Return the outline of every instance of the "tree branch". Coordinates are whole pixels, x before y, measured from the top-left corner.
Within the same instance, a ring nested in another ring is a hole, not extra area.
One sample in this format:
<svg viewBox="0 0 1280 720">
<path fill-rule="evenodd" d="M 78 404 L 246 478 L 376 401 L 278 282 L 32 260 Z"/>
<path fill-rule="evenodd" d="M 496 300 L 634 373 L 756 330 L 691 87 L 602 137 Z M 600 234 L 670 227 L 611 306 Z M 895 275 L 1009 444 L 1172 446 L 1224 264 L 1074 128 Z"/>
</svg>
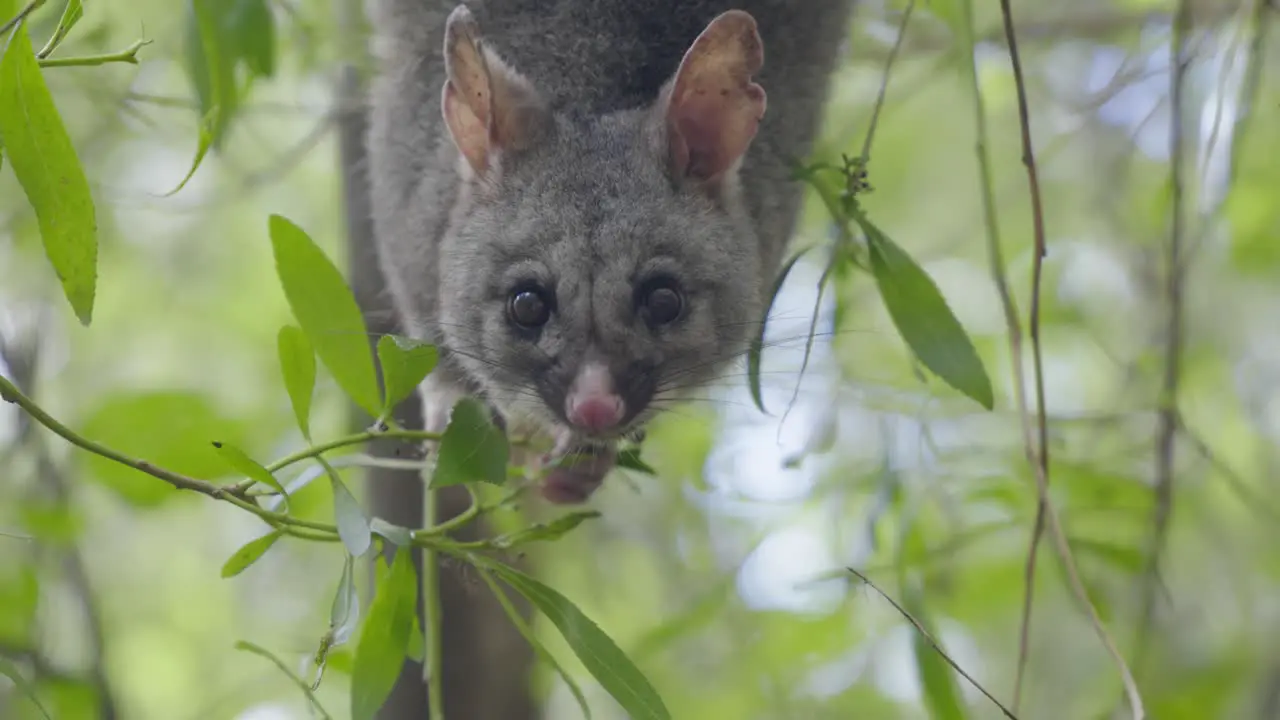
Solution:
<svg viewBox="0 0 1280 720">
<path fill-rule="evenodd" d="M 1189 0 L 1179 0 L 1170 47 L 1170 127 L 1168 140 L 1170 157 L 1170 229 L 1167 258 L 1165 299 L 1168 304 L 1168 316 L 1165 330 L 1164 371 L 1158 404 L 1155 456 L 1155 498 L 1152 533 L 1145 576 L 1135 664 L 1142 664 L 1154 615 L 1156 587 L 1159 583 L 1159 561 L 1167 536 L 1174 498 L 1174 469 L 1178 420 L 1177 399 L 1184 340 L 1183 316 L 1184 286 L 1183 247 L 1185 239 L 1184 197 L 1185 193 L 1184 148 L 1185 137 L 1183 112 L 1186 77 L 1190 61 L 1187 44 L 1191 28 L 1191 9 Z"/>
</svg>

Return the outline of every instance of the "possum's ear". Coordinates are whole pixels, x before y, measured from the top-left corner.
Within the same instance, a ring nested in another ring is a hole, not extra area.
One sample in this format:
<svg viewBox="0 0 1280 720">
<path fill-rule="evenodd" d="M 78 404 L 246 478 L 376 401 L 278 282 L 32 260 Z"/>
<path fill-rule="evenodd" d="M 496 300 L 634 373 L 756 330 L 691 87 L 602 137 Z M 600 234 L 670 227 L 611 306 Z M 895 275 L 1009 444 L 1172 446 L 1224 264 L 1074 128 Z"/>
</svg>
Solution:
<svg viewBox="0 0 1280 720">
<path fill-rule="evenodd" d="M 444 54 L 447 78 L 442 93 L 442 112 L 453 141 L 471 169 L 481 177 L 494 168 L 495 160 L 504 152 L 524 150 L 530 147 L 547 126 L 550 116 L 540 95 L 527 79 L 509 66 L 493 51 L 484 46 L 476 21 L 465 5 L 459 5 L 448 17 L 445 33 Z"/>
<path fill-rule="evenodd" d="M 736 169 L 754 137 L 766 109 L 766 92 L 751 79 L 763 67 L 763 46 L 754 18 L 744 11 L 730 10 L 713 19 L 688 49 L 677 71 L 664 87 L 655 109 L 661 122 L 671 171 L 675 176 L 713 183 Z"/>
</svg>

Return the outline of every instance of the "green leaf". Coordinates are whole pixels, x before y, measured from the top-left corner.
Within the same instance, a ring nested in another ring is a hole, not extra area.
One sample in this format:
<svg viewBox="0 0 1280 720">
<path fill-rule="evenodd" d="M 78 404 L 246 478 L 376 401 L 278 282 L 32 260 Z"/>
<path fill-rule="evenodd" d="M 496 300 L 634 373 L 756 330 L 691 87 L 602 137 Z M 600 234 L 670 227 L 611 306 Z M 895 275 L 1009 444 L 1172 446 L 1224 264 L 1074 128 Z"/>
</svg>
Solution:
<svg viewBox="0 0 1280 720">
<path fill-rule="evenodd" d="M 274 20 L 266 0 L 239 0 L 229 4 L 233 30 L 231 36 L 237 39 L 239 55 L 250 72 L 263 77 L 269 77 L 274 73 L 275 61 L 275 29 Z"/>
<path fill-rule="evenodd" d="M 277 529 L 270 533 L 247 543 L 234 553 L 224 564 L 221 571 L 221 578 L 229 578 L 237 575 L 254 563 L 268 551 L 283 534 L 282 530 Z"/>
<path fill-rule="evenodd" d="M 864 216 L 857 216 L 857 220 L 868 238 L 872 271 L 891 319 L 910 348 L 923 365 L 951 386 L 989 410 L 993 409 L 994 401 L 991 382 L 973 344 L 933 281 L 913 259 Z"/>
<path fill-rule="evenodd" d="M 625 710 L 633 720 L 668 720 L 671 716 L 662 699 L 643 674 L 617 645 L 601 629 L 570 601 L 558 592 L 527 575 L 488 558 L 474 555 L 469 557 L 473 564 L 491 571 L 536 606 L 559 630 L 571 648 L 587 669 Z"/>
<path fill-rule="evenodd" d="M 616 463 L 617 467 L 629 469 L 651 475 L 657 475 L 656 471 L 640 458 L 641 448 L 629 448 L 618 453 Z"/>
<path fill-rule="evenodd" d="M 40 608 L 40 582 L 35 564 L 30 562 L 19 564 L 7 562 L 0 566 L 0 606 L 4 611 L 0 613 L 0 645 L 8 647 L 21 647 L 30 641 L 30 635 Z M 5 549 L 5 557 L 20 557 L 16 548 Z"/>
<path fill-rule="evenodd" d="M 40 701 L 33 686 L 24 678 L 15 663 L 6 657 L 0 655 L 0 674 L 9 678 L 23 695 L 27 697 L 47 720 L 53 720 L 52 716 Z"/>
<path fill-rule="evenodd" d="M 352 292 L 338 269 L 303 230 L 280 215 L 271 215 L 269 226 L 278 275 L 292 312 L 320 359 L 346 394 L 360 407 L 374 417 L 378 416 L 381 405 L 374 364 L 368 345 L 366 324 Z"/>
<path fill-rule="evenodd" d="M 378 359 L 382 369 L 385 394 L 382 416 L 387 417 L 399 403 L 410 395 L 435 367 L 438 360 L 438 352 L 434 346 L 407 338 L 393 335 L 385 335 L 379 339 L 377 346 Z"/>
<path fill-rule="evenodd" d="M 201 119 L 197 132 L 198 145 L 191 164 L 186 174 L 175 187 L 162 195 L 162 197 L 169 197 L 181 191 L 194 175 L 201 165 L 204 158 L 212 147 L 215 138 L 216 126 L 220 118 L 220 106 L 215 106 Z"/>
<path fill-rule="evenodd" d="M 412 544 L 412 534 L 411 529 L 390 523 L 379 517 L 374 517 L 370 526 L 372 532 L 381 536 L 393 543 L 400 546 L 408 546 Z"/>
<path fill-rule="evenodd" d="M 211 443 L 220 457 L 229 467 L 244 475 L 257 483 L 265 484 L 278 492 L 287 508 L 288 502 L 288 495 L 282 484 L 264 467 L 246 455 L 243 451 L 231 444 L 216 441 Z"/>
<path fill-rule="evenodd" d="M 539 639 L 534 631 L 529 625 L 488 571 L 480 569 L 479 574 L 498 601 L 507 617 L 544 662 L 551 666 L 562 679 L 578 703 L 586 720 L 591 720 L 592 716 L 588 702 L 577 683 Z"/>
<path fill-rule="evenodd" d="M 88 182 L 39 67 L 24 23 L 19 23 L 10 36 L 0 42 L 0 131 L 11 168 L 36 214 L 45 252 L 62 285 L 64 294 L 80 322 L 86 326 L 91 323 L 96 293 L 98 252 L 96 213 Z"/>
<path fill-rule="evenodd" d="M 113 394 L 102 398 L 96 408 L 92 407 L 80 433 L 115 450 L 189 476 L 210 481 L 226 475 L 226 463 L 209 443 L 212 438 L 220 438 L 224 443 L 243 447 L 247 438 L 242 425 L 221 414 L 206 395 L 186 392 L 150 391 Z M 129 502 L 138 507 L 151 508 L 178 496 L 178 492 L 163 481 L 95 454 L 87 454 L 82 460 L 92 472 L 92 476 Z"/>
<path fill-rule="evenodd" d="M 42 50 L 37 54 L 39 58 L 47 58 L 65 38 L 70 31 L 83 16 L 83 6 L 81 0 L 69 0 L 54 32 Z"/>
<path fill-rule="evenodd" d="M 766 318 L 762 318 L 758 332 L 752 340 L 748 350 L 747 359 L 749 387 L 754 403 L 761 412 L 767 412 L 763 405 L 760 381 L 760 370 L 767 316 L 771 312 L 778 293 L 795 264 L 809 250 L 807 248 L 798 252 L 785 262 L 771 287 L 768 304 L 766 308 Z"/>
<path fill-rule="evenodd" d="M 406 649 L 406 657 L 411 660 L 420 663 L 425 662 L 425 640 L 416 611 L 413 616 L 413 619 Z"/>
<path fill-rule="evenodd" d="M 939 653 L 920 632 L 913 633 L 913 647 L 918 674 L 924 691 L 925 703 L 932 717 L 939 720 L 964 720 L 967 716 L 952 670 Z M 918 591 L 914 586 L 909 586 L 904 592 L 904 609 L 931 634 L 935 634 L 930 627 L 925 608 Z"/>
<path fill-rule="evenodd" d="M 355 557 L 362 557 L 372 544 L 370 521 L 356 499 L 345 485 L 336 471 L 327 461 L 317 456 L 316 460 L 324 466 L 331 483 L 336 523 L 339 535 L 348 552 Z"/>
<path fill-rule="evenodd" d="M 389 572 L 379 577 L 374 597 L 355 651 L 351 684 L 352 720 L 371 720 L 386 700 L 401 669 L 407 650 L 417 602 L 417 581 L 409 548 L 396 548 Z M 379 567 L 385 564 L 380 555 L 377 560 Z"/>
<path fill-rule="evenodd" d="M 503 433 L 494 425 L 487 409 L 479 400 L 465 396 L 454 406 L 450 421 L 443 435 L 431 483 L 431 488 L 436 488 L 481 481 L 501 486 L 506 480 L 509 448 Z"/>
<path fill-rule="evenodd" d="M 507 549 L 535 541 L 553 541 L 573 530 L 583 522 L 601 516 L 600 512 L 592 510 L 568 513 L 548 523 L 542 524 L 536 524 L 511 533 L 497 537 L 492 542 L 493 546 L 502 549 Z"/>
<path fill-rule="evenodd" d="M 354 580 L 354 557 L 347 553 L 344 560 L 343 572 L 331 606 L 330 627 L 332 634 L 332 648 L 345 643 L 358 624 L 360 616 L 360 606 L 359 597 Z"/>
<path fill-rule="evenodd" d="M 281 328 L 278 335 L 278 352 L 283 378 L 300 431 L 307 441 L 311 442 L 309 421 L 316 376 L 315 354 L 304 331 L 297 326 L 289 325 Z"/>
<path fill-rule="evenodd" d="M 241 640 L 235 644 L 235 649 L 253 653 L 270 661 L 274 664 L 299 687 L 311 705 L 324 720 L 331 720 L 331 716 L 327 712 L 314 694 L 309 684 L 292 672 L 287 665 L 273 654 L 261 647 L 248 641 Z"/>
</svg>

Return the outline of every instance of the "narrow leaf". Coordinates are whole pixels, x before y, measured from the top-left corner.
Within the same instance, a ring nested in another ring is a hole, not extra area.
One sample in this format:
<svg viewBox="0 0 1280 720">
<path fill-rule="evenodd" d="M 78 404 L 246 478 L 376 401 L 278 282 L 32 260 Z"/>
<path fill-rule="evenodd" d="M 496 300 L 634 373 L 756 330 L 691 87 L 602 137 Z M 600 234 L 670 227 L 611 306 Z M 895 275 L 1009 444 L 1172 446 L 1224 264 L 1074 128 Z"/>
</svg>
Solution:
<svg viewBox="0 0 1280 720">
<path fill-rule="evenodd" d="M 232 36 L 238 40 L 239 56 L 251 72 L 261 77 L 269 77 L 274 74 L 275 60 L 275 25 L 267 0 L 239 0 L 233 5 L 234 11 Z"/>
<path fill-rule="evenodd" d="M 989 410 L 994 406 L 993 389 L 988 375 L 969 337 L 951 310 L 934 282 L 911 257 L 864 216 L 857 216 L 857 221 L 866 234 L 869 243 L 871 267 L 883 300 L 892 320 L 905 341 L 922 364 L 948 384 Z"/>
<path fill-rule="evenodd" d="M 749 387 L 754 403 L 761 412 L 767 412 L 763 405 L 760 379 L 761 359 L 763 348 L 767 317 L 772 310 L 776 298 L 787 277 L 799 259 L 807 252 L 807 248 L 792 256 L 782 267 L 771 288 L 768 303 L 766 307 L 766 317 L 761 319 L 760 326 L 748 349 L 747 360 Z"/>
<path fill-rule="evenodd" d="M 282 375 L 300 431 L 307 441 L 311 442 L 309 421 L 316 377 L 315 353 L 304 331 L 297 326 L 289 325 L 281 328 L 278 335 L 278 352 Z"/>
<path fill-rule="evenodd" d="M 343 572 L 331 606 L 330 629 L 332 636 L 330 648 L 346 643 L 359 621 L 360 615 L 360 604 L 354 576 L 354 558 L 349 553 L 345 555 Z"/>
<path fill-rule="evenodd" d="M 651 475 L 657 475 L 656 471 L 641 459 L 640 454 L 640 448 L 629 448 L 618 453 L 616 463 L 617 467 L 629 469 Z"/>
<path fill-rule="evenodd" d="M 660 696 L 641 672 L 619 647 L 601 629 L 570 601 L 556 591 L 531 577 L 512 568 L 485 557 L 469 556 L 472 563 L 492 572 L 536 606 L 559 630 L 569 645 L 587 669 L 627 712 L 633 720 L 669 720 L 671 715 Z"/>
<path fill-rule="evenodd" d="M 281 495 L 287 507 L 288 498 L 286 490 L 278 480 L 264 467 L 249 457 L 237 447 L 226 443 L 214 442 L 213 445 L 221 459 L 230 467 L 253 481 L 267 485 Z"/>
<path fill-rule="evenodd" d="M 267 659 L 273 663 L 301 689 L 310 704 L 323 720 L 331 720 L 331 716 L 324 708 L 310 686 L 293 672 L 289 668 L 284 662 L 265 649 L 248 641 L 237 641 L 235 649 L 252 653 Z"/>
<path fill-rule="evenodd" d="M 41 59 L 48 57 L 65 38 L 71 29 L 83 16 L 83 6 L 81 0 L 69 0 L 54 32 L 44 47 L 37 55 Z"/>
<path fill-rule="evenodd" d="M 398 676 L 405 657 L 417 601 L 417 583 L 409 548 L 397 548 L 389 571 L 380 577 L 354 656 L 351 685 L 352 720 L 371 720 L 385 702 Z M 383 561 L 380 555 L 377 561 L 381 567 Z"/>
<path fill-rule="evenodd" d="M 372 544 L 370 521 L 356 499 L 351 493 L 332 466 L 322 458 L 316 457 L 317 461 L 323 465 L 330 479 L 333 496 L 336 523 L 339 535 L 348 552 L 355 557 L 362 557 Z"/>
<path fill-rule="evenodd" d="M 221 571 L 221 578 L 231 578 L 241 573 L 265 554 L 284 533 L 278 529 L 270 533 L 247 543 L 234 553 L 224 564 Z"/>
<path fill-rule="evenodd" d="M 414 662 L 423 663 L 425 660 L 425 639 L 422 631 L 417 613 L 415 611 L 406 649 L 406 657 Z"/>
<path fill-rule="evenodd" d="M 6 657 L 0 655 L 0 674 L 10 679 L 22 694 L 26 696 L 43 716 L 48 720 L 54 720 L 50 714 L 40 701 L 33 686 L 23 677 L 16 664 Z"/>
<path fill-rule="evenodd" d="M 917 671 L 924 691 L 925 703 L 929 709 L 931 717 L 940 720 L 964 720 L 967 716 L 952 670 L 936 649 L 926 638 L 922 632 L 913 632 L 912 637 Z M 904 591 L 904 609 L 931 635 L 936 635 L 930 627 L 925 607 L 917 589 L 909 585 Z"/>
<path fill-rule="evenodd" d="M 410 529 L 405 527 L 390 523 L 379 517 L 374 517 L 371 523 L 371 531 L 385 538 L 389 541 L 399 546 L 408 546 L 412 544 L 412 534 Z"/>
<path fill-rule="evenodd" d="M 381 406 L 373 359 L 368 346 L 366 324 L 352 292 L 339 270 L 303 230 L 282 216 L 271 215 L 269 227 L 279 278 L 294 316 L 310 341 L 317 355 L 346 394 L 370 415 L 377 417 Z"/>
<path fill-rule="evenodd" d="M 535 541 L 553 541 L 573 530 L 583 522 L 601 516 L 599 511 L 578 511 L 566 514 L 548 523 L 534 525 L 494 539 L 493 544 L 496 548 L 507 549 Z"/>
<path fill-rule="evenodd" d="M 175 187 L 161 196 L 166 198 L 176 194 L 185 187 L 201 165 L 205 157 L 213 145 L 216 125 L 219 121 L 221 111 L 220 106 L 214 106 L 202 118 L 197 129 L 197 148 L 187 172 Z"/>
<path fill-rule="evenodd" d="M 64 294 L 80 322 L 86 326 L 91 323 L 96 293 L 98 252 L 96 213 L 88 182 L 39 67 L 24 23 L 19 23 L 8 38 L 0 39 L 0 133 L 3 139 L 9 164 L 36 214 L 45 252 L 62 285 Z"/>
<path fill-rule="evenodd" d="M 578 703 L 586 720 L 591 720 L 592 716 L 588 702 L 577 683 L 539 639 L 536 634 L 487 570 L 480 569 L 479 574 L 496 598 L 510 621 L 540 657 L 559 674 Z"/>
<path fill-rule="evenodd" d="M 494 425 L 486 407 L 473 397 L 463 397 L 454 407 L 449 424 L 443 435 L 431 483 L 431 488 L 436 488 L 479 481 L 499 485 L 506 481 L 509 448 L 503 433 Z"/>
<path fill-rule="evenodd" d="M 418 386 L 436 366 L 438 358 L 437 349 L 432 345 L 393 335 L 385 335 L 378 340 L 377 351 L 382 371 L 385 390 L 385 399 L 383 405 L 383 417 L 387 416 L 401 401 L 410 396 Z"/>
</svg>

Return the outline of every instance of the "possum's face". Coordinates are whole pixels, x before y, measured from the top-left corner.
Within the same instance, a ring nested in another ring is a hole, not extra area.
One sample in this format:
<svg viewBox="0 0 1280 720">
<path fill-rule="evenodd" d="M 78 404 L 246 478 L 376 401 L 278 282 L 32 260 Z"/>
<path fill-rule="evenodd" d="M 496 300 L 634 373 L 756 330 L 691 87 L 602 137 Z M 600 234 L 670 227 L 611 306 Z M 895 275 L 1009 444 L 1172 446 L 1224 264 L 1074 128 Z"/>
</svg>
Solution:
<svg viewBox="0 0 1280 720">
<path fill-rule="evenodd" d="M 634 119 L 617 118 L 585 127 L 562 127 L 535 152 L 509 162 L 496 182 L 474 190 L 463 201 L 441 249 L 441 331 L 445 348 L 505 415 L 569 430 L 586 439 L 606 440 L 630 433 L 688 389 L 703 385 L 742 352 L 761 316 L 756 239 L 730 197 L 718 204 L 699 191 L 680 190 L 663 173 L 663 160 L 644 143 Z"/>
<path fill-rule="evenodd" d="M 737 169 L 765 111 L 765 92 L 750 79 L 764 62 L 760 39 L 752 16 L 733 10 L 714 18 L 692 44 L 675 73 L 649 107 L 603 117 L 573 119 L 554 114 L 538 89 L 487 45 L 470 11 L 459 5 L 446 22 L 444 52 L 447 80 L 442 91 L 442 113 L 458 156 L 461 192 L 440 249 L 440 332 L 444 348 L 509 419 L 527 416 L 589 440 L 610 440 L 634 430 L 668 400 L 704 383 L 743 350 L 760 316 L 758 243 L 738 196 Z"/>
</svg>

